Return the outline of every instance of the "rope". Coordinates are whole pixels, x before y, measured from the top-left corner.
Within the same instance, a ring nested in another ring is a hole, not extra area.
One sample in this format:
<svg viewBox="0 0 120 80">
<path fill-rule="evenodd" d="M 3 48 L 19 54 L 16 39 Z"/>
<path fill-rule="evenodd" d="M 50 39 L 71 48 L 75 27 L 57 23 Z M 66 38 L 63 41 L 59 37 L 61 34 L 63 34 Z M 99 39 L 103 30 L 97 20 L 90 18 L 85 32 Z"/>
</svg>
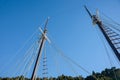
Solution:
<svg viewBox="0 0 120 80">
<path fill-rule="evenodd" d="M 67 62 L 69 67 L 71 68 L 72 72 L 76 74 L 77 75 L 78 75 L 77 71 L 73 68 L 73 66 L 68 59 L 67 59 L 62 55 L 60 54 L 58 54 L 62 56 L 61 57 Z M 59 53 L 59 52 L 58 51 L 58 53 Z M 56 54 L 57 54 L 57 53 L 56 52 Z"/>
<path fill-rule="evenodd" d="M 24 71 L 19 69 L 22 69 L 20 68 L 26 66 L 26 63 L 24 62 L 27 62 L 32 54 L 34 46 L 34 42 L 29 49 L 28 49 L 23 57 L 23 58 L 20 59 L 19 62 L 17 60 L 17 65 L 15 65 L 19 67 L 16 67 L 16 71 L 19 71 L 17 72 L 22 71 L 19 73 L 22 73 Z M 25 64 L 24 66 L 22 65 Z M 16 73 L 15 72 L 15 74 L 16 74 Z"/>
<path fill-rule="evenodd" d="M 30 70 L 30 68 L 31 68 L 33 63 L 34 63 L 36 56 L 37 58 L 37 54 L 39 46 L 39 44 L 37 48 L 36 46 L 34 49 L 34 51 L 31 57 L 31 58 L 28 63 L 25 69 L 23 74 L 26 74 L 23 76 L 26 76 Z M 26 71 L 25 72 L 25 70 L 26 70 Z"/>
<path fill-rule="evenodd" d="M 59 59 L 58 61 L 59 58 L 55 56 L 58 56 L 57 53 L 52 51 L 53 47 L 51 45 L 50 47 L 50 52 L 56 54 L 53 56 L 53 60 L 54 62 L 56 67 L 56 71 L 57 75 L 61 75 L 60 74 L 61 69 L 60 71 Z"/>
<path fill-rule="evenodd" d="M 50 45 L 57 51 L 58 51 L 59 54 L 69 61 L 75 65 L 79 68 L 83 70 L 83 71 L 92 76 L 96 79 L 98 80 L 100 80 L 95 77 L 97 76 L 92 75 L 91 75 L 92 74 L 80 65 L 74 61 L 69 57 L 67 57 L 59 48 L 58 49 L 54 43 L 54 45 Z"/>
<path fill-rule="evenodd" d="M 55 44 L 52 40 L 51 43 L 52 41 L 51 47 L 53 47 L 57 52 L 58 50 L 58 53 L 71 62 L 79 68 L 81 69 L 88 74 L 91 75 L 91 73 L 85 69 L 80 65 L 74 61 L 70 58 L 65 55 Z M 100 80 L 95 77 L 97 76 L 92 75 L 96 80 Z M 52 36 L 50 34 L 49 36 L 50 40 Z M 52 39 L 54 39 L 53 37 Z"/>
<path fill-rule="evenodd" d="M 6 64 L 2 65 L 4 67 L 0 67 L 3 68 L 1 70 L 3 71 L 0 71 L 0 74 L 6 74 L 2 72 L 6 71 L 5 70 L 7 66 L 11 65 L 11 64 L 14 60 L 17 56 L 18 58 L 19 53 L 23 50 L 27 43 L 32 39 L 35 34 L 36 34 L 37 30 L 25 41 L 25 42 L 21 48 L 8 60 Z M 7 72 L 8 74 L 8 71 Z"/>
<path fill-rule="evenodd" d="M 55 46 L 55 44 L 53 45 L 51 45 L 59 54 L 65 58 L 70 61 L 77 66 L 87 73 L 90 74 L 91 74 L 91 73 L 78 64 L 70 58 L 65 55 L 60 49 Z"/>
<path fill-rule="evenodd" d="M 120 32 L 120 30 L 116 25 L 116 28 L 114 24 L 104 22 L 104 24 L 110 27 L 119 32 Z"/>
<path fill-rule="evenodd" d="M 110 20 L 115 24 L 119 26 L 120 26 L 120 24 L 115 21 L 111 18 L 102 12 L 103 16 L 104 16 Z"/>
</svg>

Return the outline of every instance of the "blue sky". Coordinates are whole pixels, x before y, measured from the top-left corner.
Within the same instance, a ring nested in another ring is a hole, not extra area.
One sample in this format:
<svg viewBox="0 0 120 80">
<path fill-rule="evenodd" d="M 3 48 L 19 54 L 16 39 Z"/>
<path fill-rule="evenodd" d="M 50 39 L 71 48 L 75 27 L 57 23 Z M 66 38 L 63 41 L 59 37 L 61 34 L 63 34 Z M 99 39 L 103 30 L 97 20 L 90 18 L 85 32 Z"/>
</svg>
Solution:
<svg viewBox="0 0 120 80">
<path fill-rule="evenodd" d="M 99 72 L 104 69 L 106 68 L 110 68 L 111 67 L 103 45 L 97 34 L 96 27 L 98 26 L 93 26 L 90 18 L 85 10 L 83 6 L 86 4 L 91 11 L 91 13 L 95 13 L 95 10 L 98 9 L 102 12 L 110 17 L 119 23 L 120 19 L 120 13 L 119 9 L 120 5 L 120 1 L 118 0 L 68 0 L 0 0 L 0 51 L 0 65 L 5 65 L 14 54 L 23 46 L 25 42 L 29 37 L 29 36 L 33 34 L 38 27 L 43 24 L 49 15 L 50 19 L 48 25 L 48 36 L 53 36 L 49 38 L 55 42 L 64 53 L 70 57 L 75 61 L 82 66 L 91 73 L 94 69 L 94 71 Z M 117 62 L 114 58 L 112 53 L 110 52 L 111 58 L 112 56 L 113 66 L 120 67 L 117 63 Z M 80 70 L 79 74 L 85 76 L 88 75 L 88 74 L 81 70 Z M 0 74 L 1 76 L 5 76 L 6 75 Z M 19 59 L 19 56 L 18 58 L 15 59 Z M 49 67 L 52 68 L 54 67 Z"/>
</svg>

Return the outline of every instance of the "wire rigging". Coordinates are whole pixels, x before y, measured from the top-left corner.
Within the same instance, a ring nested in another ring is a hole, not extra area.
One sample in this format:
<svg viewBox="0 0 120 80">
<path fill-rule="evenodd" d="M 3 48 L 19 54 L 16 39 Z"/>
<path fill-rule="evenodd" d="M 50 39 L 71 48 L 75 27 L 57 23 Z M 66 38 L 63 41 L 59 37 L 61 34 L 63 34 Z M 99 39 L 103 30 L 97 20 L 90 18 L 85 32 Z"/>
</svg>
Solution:
<svg viewBox="0 0 120 80">
<path fill-rule="evenodd" d="M 65 55 L 55 44 L 50 45 L 62 56 L 66 59 L 70 61 L 77 66 L 84 71 L 89 74 L 91 74 L 91 73 L 78 64 L 70 58 Z"/>
<path fill-rule="evenodd" d="M 8 65 L 10 65 L 12 62 L 13 64 L 13 62 L 16 58 L 17 57 L 19 56 L 20 52 L 22 52 L 22 51 L 28 43 L 30 41 L 31 41 L 37 32 L 39 30 L 35 30 L 35 32 L 33 32 L 33 33 L 25 42 L 19 50 L 18 48 L 18 51 L 5 63 L 7 64 L 3 64 L 1 68 L 2 71 L 0 71 L 0 74 L 6 74 L 4 72 Z M 8 73 L 8 72 L 9 71 L 5 72 Z"/>
</svg>

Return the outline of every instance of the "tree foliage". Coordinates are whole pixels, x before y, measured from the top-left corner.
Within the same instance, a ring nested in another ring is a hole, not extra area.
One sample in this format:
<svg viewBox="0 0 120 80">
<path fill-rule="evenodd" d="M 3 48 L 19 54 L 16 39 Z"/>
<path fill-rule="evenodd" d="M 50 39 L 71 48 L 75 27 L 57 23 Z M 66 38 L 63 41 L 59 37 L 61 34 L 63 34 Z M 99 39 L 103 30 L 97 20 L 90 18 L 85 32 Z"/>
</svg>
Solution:
<svg viewBox="0 0 120 80">
<path fill-rule="evenodd" d="M 116 69 L 115 67 L 110 68 L 112 69 L 107 69 L 107 68 L 100 73 L 96 72 L 94 72 L 93 70 L 92 75 L 90 75 L 85 78 L 81 77 L 83 76 L 78 76 L 74 77 L 70 76 L 61 75 L 56 78 L 55 77 L 45 78 L 47 79 L 40 78 L 36 78 L 36 80 L 116 80 L 117 77 L 117 80 L 120 80 L 120 69 Z M 0 80 L 31 80 L 28 78 L 23 77 L 25 76 L 17 76 L 19 77 L 15 77 L 9 78 L 10 77 L 1 78 L 0 76 Z"/>
</svg>

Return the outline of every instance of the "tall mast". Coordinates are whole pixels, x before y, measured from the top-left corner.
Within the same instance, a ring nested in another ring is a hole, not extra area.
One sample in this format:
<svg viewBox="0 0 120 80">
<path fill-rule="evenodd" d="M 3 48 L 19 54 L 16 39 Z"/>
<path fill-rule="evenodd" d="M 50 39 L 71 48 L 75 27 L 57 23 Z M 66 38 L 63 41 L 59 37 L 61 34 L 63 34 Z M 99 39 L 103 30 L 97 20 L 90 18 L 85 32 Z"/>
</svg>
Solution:
<svg viewBox="0 0 120 80">
<path fill-rule="evenodd" d="M 32 74 L 31 79 L 31 80 L 35 80 L 37 68 L 38 68 L 39 60 L 42 53 L 42 50 L 44 46 L 46 40 L 47 28 L 48 20 L 47 18 L 45 25 L 44 30 L 41 37 L 40 44 L 39 42 L 40 46 L 39 49 L 36 60 Z"/>
<path fill-rule="evenodd" d="M 110 38 L 107 34 L 104 28 L 104 24 L 103 26 L 102 21 L 99 20 L 97 16 L 98 15 L 91 15 L 90 11 L 88 10 L 86 6 L 84 6 L 89 15 L 93 21 L 93 23 L 97 24 L 99 28 L 103 34 L 108 43 L 113 51 L 117 57 L 120 62 L 120 56 L 119 52 L 116 48 L 114 44 L 112 42 Z"/>
<path fill-rule="evenodd" d="M 88 13 L 90 17 L 91 18 L 92 18 L 92 14 L 90 12 L 85 5 L 84 7 Z"/>
</svg>

